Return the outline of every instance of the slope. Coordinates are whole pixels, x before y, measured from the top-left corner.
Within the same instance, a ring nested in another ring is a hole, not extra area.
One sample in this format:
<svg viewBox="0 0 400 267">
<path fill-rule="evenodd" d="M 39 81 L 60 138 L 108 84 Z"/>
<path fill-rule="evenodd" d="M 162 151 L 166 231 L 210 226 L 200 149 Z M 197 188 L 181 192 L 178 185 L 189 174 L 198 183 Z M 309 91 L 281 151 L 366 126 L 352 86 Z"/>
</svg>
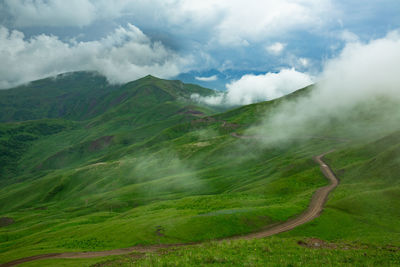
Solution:
<svg viewBox="0 0 400 267">
<path fill-rule="evenodd" d="M 105 78 L 92 73 L 77 72 L 33 82 L 25 87 L 6 90 L 0 100 L 8 104 L 0 107 L 4 109 L 4 115 L 9 115 L 11 119 L 18 119 L 13 112 L 6 112 L 8 107 L 12 107 L 19 111 L 24 110 L 33 118 L 38 117 L 59 117 L 64 119 L 50 120 L 43 119 L 27 122 L 2 124 L 0 133 L 2 158 L 0 172 L 2 182 L 18 175 L 40 169 L 54 168 L 61 165 L 66 166 L 75 161 L 82 162 L 99 154 L 108 152 L 107 147 L 112 146 L 116 147 L 141 141 L 154 135 L 166 128 L 214 112 L 213 108 L 200 105 L 191 101 L 190 96 L 193 92 L 204 95 L 213 94 L 212 90 L 189 84 L 184 84 L 178 81 L 167 81 L 150 76 L 119 86 L 111 86 L 106 83 Z M 43 131 L 54 126 L 64 129 L 59 135 L 50 135 Z M 90 119 L 77 121 L 64 120 L 69 118 L 82 119 L 86 117 L 94 117 Z M 57 108 L 60 108 L 66 112 L 51 112 Z"/>
<path fill-rule="evenodd" d="M 154 101 L 148 114 L 157 117 L 143 123 L 135 123 L 145 112 L 139 116 L 128 111 L 136 108 L 131 103 L 135 97 L 147 96 L 147 101 L 153 101 L 155 90 L 150 90 L 151 94 L 147 94 L 149 86 L 135 86 L 135 81 L 124 89 L 131 95 L 118 105 L 104 113 L 88 121 L 76 122 L 72 128 L 35 140 L 19 161 L 19 166 L 24 166 L 9 185 L 1 189 L 0 211 L 4 216 L 13 218 L 16 223 L 8 226 L 2 234 L 4 257 L 35 252 L 38 244 L 46 250 L 79 249 L 99 249 L 128 246 L 137 243 L 192 241 L 217 238 L 251 232 L 271 223 L 284 220 L 302 211 L 307 206 L 314 189 L 326 183 L 318 168 L 311 159 L 315 151 L 323 152 L 330 142 L 323 142 L 311 146 L 300 144 L 292 146 L 254 149 L 252 154 L 246 155 L 242 141 L 229 135 L 236 127 L 215 117 L 199 117 L 195 104 L 180 103 L 183 110 L 174 112 L 168 119 L 160 119 L 167 111 L 154 114 Z M 171 94 L 167 89 L 160 93 L 162 99 L 169 101 Z M 184 123 L 174 127 L 175 122 L 167 125 L 175 115 Z M 158 128 L 159 123 L 165 126 L 149 135 L 149 127 Z M 282 178 L 297 182 L 288 188 Z M 176 133 L 175 137 L 161 138 L 171 131 Z M 112 238 L 99 240 L 99 232 Z M 132 138 L 131 134 L 142 135 L 143 139 Z M 191 127 L 188 131 L 178 131 L 182 127 Z M 152 77 L 146 77 L 145 82 L 151 83 Z M 293 151 L 304 150 L 299 154 L 294 156 Z M 212 118 L 213 124 L 202 123 Z M 125 115 L 132 124 L 125 124 Z M 253 147 L 254 139 L 247 144 Z M 133 222 L 136 228 L 129 228 Z M 155 230 L 159 225 L 161 233 Z"/>
<path fill-rule="evenodd" d="M 170 125 L 142 139 L 132 139 L 125 125 L 112 141 L 117 143 L 85 156 L 87 141 L 95 141 L 94 137 L 113 136 L 111 127 L 107 127 L 115 121 L 100 114 L 84 126 L 93 126 L 71 131 L 56 133 L 34 142 L 39 146 L 33 150 L 38 151 L 40 147 L 51 147 L 51 156 L 65 149 L 54 146 L 62 140 L 70 140 L 68 155 L 77 153 L 72 161 L 64 161 L 60 164 L 50 163 L 43 164 L 44 168 L 24 175 L 30 179 L 1 188 L 0 209 L 2 216 L 12 218 L 16 222 L 0 230 L 2 262 L 22 257 L 45 253 L 91 250 L 102 250 L 126 247 L 138 244 L 180 243 L 209 240 L 254 232 L 272 224 L 284 221 L 302 212 L 307 206 L 316 188 L 324 186 L 326 182 L 317 165 L 312 161 L 312 157 L 335 148 L 339 151 L 328 158 L 335 171 L 342 166 L 339 155 L 349 153 L 348 162 L 359 163 L 357 151 L 364 157 L 362 165 L 368 166 L 370 156 L 379 151 L 378 146 L 371 145 L 378 141 L 382 150 L 397 149 L 396 138 L 390 137 L 391 129 L 384 129 L 372 135 L 364 136 L 346 128 L 356 120 L 368 122 L 371 118 L 358 111 L 351 119 L 347 115 L 334 119 L 328 128 L 312 130 L 312 134 L 272 145 L 266 145 L 260 137 L 236 139 L 235 134 L 242 133 L 244 137 L 254 125 L 258 125 L 281 103 L 303 97 L 312 89 L 308 88 L 278 100 L 250 105 L 212 116 L 193 117 L 190 121 Z M 370 235 L 365 239 L 367 231 L 378 227 L 375 220 L 367 221 L 367 217 L 371 215 L 366 207 L 359 215 L 349 208 L 349 215 L 330 211 L 330 206 L 318 220 L 283 235 L 290 242 L 312 236 L 345 243 L 354 241 L 397 245 L 396 240 L 397 219 L 392 212 L 396 205 L 391 204 L 396 196 L 388 194 L 387 212 L 381 213 L 372 212 L 387 222 L 378 235 Z M 329 222 L 358 217 L 365 222 L 363 231 L 351 231 L 352 220 L 341 221 L 341 225 L 347 225 L 346 231 L 340 232 Z M 385 177 L 396 177 L 395 170 L 397 159 L 388 157 L 388 161 L 380 160 L 376 170 L 386 170 Z M 372 183 L 365 183 L 363 190 L 391 189 L 392 183 Z M 328 204 L 336 197 L 351 198 L 352 192 L 340 184 Z M 348 178 L 362 176 L 367 170 L 361 167 Z M 143 134 L 152 124 L 134 129 L 138 135 Z M 38 159 L 40 155 L 28 150 L 31 159 Z M 116 108 L 115 115 L 115 120 L 124 114 Z M 379 142 L 385 135 L 392 142 Z M 338 201 L 334 204 L 342 207 L 347 203 Z M 350 142 L 343 142 L 343 137 L 353 138 Z M 37 162 L 47 161 L 50 157 L 42 157 Z M 379 120 L 369 124 L 373 127 L 379 124 Z M 177 263 L 182 262 L 176 258 L 171 258 Z M 386 113 L 386 108 L 376 107 Z M 166 122 L 162 119 L 154 124 Z M 361 200 L 361 206 L 368 204 Z M 261 247 L 255 240 L 255 247 Z M 336 136 L 340 129 L 340 139 Z M 201 251 L 209 251 L 204 246 Z M 350 164 L 348 168 L 354 170 Z"/>
<path fill-rule="evenodd" d="M 169 81 L 160 79 L 150 76 L 145 77 L 136 81 L 125 84 L 117 85 L 112 85 L 108 83 L 105 77 L 95 72 L 71 72 L 48 78 L 31 82 L 25 85 L 5 90 L 0 90 L 0 122 L 6 122 L 32 120 L 47 118 L 62 118 L 74 120 L 85 120 L 93 118 L 113 108 L 126 101 L 125 108 L 134 107 L 138 110 L 163 102 L 171 101 L 179 99 L 189 99 L 191 93 L 196 93 L 202 95 L 207 95 L 214 94 L 212 90 L 189 84 L 185 84 L 179 81 Z"/>
<path fill-rule="evenodd" d="M 96 108 L 96 105 L 103 97 L 119 87 L 107 84 L 106 78 L 96 73 L 88 72 L 74 72 L 63 74 L 53 77 L 35 81 L 25 85 L 5 90 L 0 90 L 0 121 L 5 122 L 20 121 L 47 118 L 59 118 L 82 119 L 92 116 L 103 111 Z"/>
</svg>

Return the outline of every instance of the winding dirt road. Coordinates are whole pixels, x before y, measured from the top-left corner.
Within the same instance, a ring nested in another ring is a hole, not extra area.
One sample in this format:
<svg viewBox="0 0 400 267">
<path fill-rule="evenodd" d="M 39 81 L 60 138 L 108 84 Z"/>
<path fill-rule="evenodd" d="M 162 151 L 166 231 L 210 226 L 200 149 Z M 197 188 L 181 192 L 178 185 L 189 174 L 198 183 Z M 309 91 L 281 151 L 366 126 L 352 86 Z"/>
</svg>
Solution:
<svg viewBox="0 0 400 267">
<path fill-rule="evenodd" d="M 250 239 L 267 237 L 273 235 L 294 229 L 296 227 L 306 223 L 318 217 L 322 211 L 327 199 L 330 192 L 337 187 L 339 181 L 338 179 L 330 168 L 322 159 L 326 154 L 333 152 L 334 151 L 330 151 L 317 156 L 313 159 L 320 165 L 320 168 L 325 177 L 330 181 L 329 185 L 322 187 L 316 190 L 312 197 L 311 201 L 308 208 L 301 214 L 285 222 L 280 223 L 267 229 L 266 230 L 242 236 L 233 237 L 229 239 Z"/>
<path fill-rule="evenodd" d="M 335 189 L 339 182 L 339 181 L 331 169 L 322 159 L 325 155 L 333 151 L 329 151 L 313 158 L 320 166 L 320 168 L 325 177 L 329 180 L 330 184 L 320 188 L 315 192 L 307 209 L 301 214 L 285 222 L 280 223 L 262 231 L 241 236 L 237 236 L 220 240 L 221 241 L 226 240 L 245 239 L 245 240 L 257 238 L 262 238 L 288 231 L 296 227 L 304 224 L 318 217 L 322 211 L 328 197 L 329 193 Z M 134 252 L 143 253 L 150 252 L 154 252 L 162 248 L 177 247 L 199 244 L 200 243 L 187 243 L 185 244 L 165 244 L 145 246 L 135 246 L 130 248 L 91 252 L 79 252 L 57 253 L 43 254 L 19 259 L 6 263 L 0 265 L 2 267 L 11 266 L 15 266 L 23 263 L 37 260 L 61 258 L 65 259 L 78 258 L 90 258 L 117 255 L 122 255 Z"/>
</svg>

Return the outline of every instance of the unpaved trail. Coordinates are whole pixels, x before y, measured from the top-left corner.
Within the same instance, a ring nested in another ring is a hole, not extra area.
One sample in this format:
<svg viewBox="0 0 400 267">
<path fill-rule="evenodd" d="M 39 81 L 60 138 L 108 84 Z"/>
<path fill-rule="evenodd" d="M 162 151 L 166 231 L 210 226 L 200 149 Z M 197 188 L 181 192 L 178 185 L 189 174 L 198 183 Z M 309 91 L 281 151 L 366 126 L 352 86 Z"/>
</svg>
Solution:
<svg viewBox="0 0 400 267">
<path fill-rule="evenodd" d="M 265 230 L 245 235 L 232 237 L 219 240 L 220 241 L 242 239 L 246 240 L 266 237 L 288 231 L 296 227 L 304 224 L 318 217 L 322 211 L 330 192 L 335 189 L 339 182 L 339 181 L 331 169 L 322 159 L 327 154 L 334 151 L 330 151 L 314 157 L 314 159 L 320 166 L 320 168 L 325 177 L 329 180 L 330 184 L 320 188 L 314 193 L 308 208 L 301 214 L 287 221 L 275 225 Z M 6 263 L 0 265 L 2 267 L 11 266 L 15 266 L 22 263 L 38 260 L 60 258 L 64 259 L 81 258 L 90 258 L 117 255 L 122 255 L 134 252 L 140 253 L 155 252 L 163 248 L 179 247 L 193 245 L 200 243 L 186 243 L 184 244 L 165 244 L 145 246 L 137 246 L 121 249 L 117 249 L 105 251 L 87 252 L 52 253 L 33 256 L 19 259 Z"/>
<path fill-rule="evenodd" d="M 287 231 L 291 230 L 296 227 L 306 223 L 318 217 L 322 211 L 325 203 L 326 203 L 329 193 L 335 189 L 338 185 L 339 181 L 333 172 L 330 168 L 322 159 L 326 154 L 333 152 L 334 151 L 330 151 L 317 156 L 313 158 L 320 166 L 320 168 L 325 177 L 330 181 L 329 185 L 319 188 L 313 195 L 310 203 L 308 208 L 301 214 L 287 221 L 273 226 L 265 230 L 241 236 L 237 236 L 228 239 L 250 239 L 267 237 L 273 235 Z"/>
</svg>

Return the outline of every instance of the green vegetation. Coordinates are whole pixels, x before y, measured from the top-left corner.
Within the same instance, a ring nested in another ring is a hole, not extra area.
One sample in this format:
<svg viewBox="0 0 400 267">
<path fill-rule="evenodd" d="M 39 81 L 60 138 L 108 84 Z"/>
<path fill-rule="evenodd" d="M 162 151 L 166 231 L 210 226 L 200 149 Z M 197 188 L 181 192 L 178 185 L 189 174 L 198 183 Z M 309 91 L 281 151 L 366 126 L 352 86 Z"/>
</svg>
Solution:
<svg viewBox="0 0 400 267">
<path fill-rule="evenodd" d="M 329 201 L 323 216 L 317 219 L 313 225 L 303 227 L 295 230 L 293 234 L 313 234 L 327 240 L 347 239 L 379 244 L 393 244 L 400 246 L 400 201 L 400 132 L 396 132 L 375 141 L 365 144 L 343 149 L 327 156 L 328 161 L 341 179 L 341 183 Z M 333 231 L 338 227 L 341 231 Z"/>
<path fill-rule="evenodd" d="M 7 103 L 7 99 L 15 98 L 15 104 L 1 105 L 4 123 L 0 124 L 0 217 L 12 218 L 16 223 L 0 228 L 0 263 L 33 255 L 55 252 L 107 250 L 137 245 L 200 242 L 253 232 L 301 213 L 308 205 L 314 190 L 328 183 L 311 157 L 336 148 L 326 159 L 342 182 L 330 197 L 322 216 L 289 232 L 268 239 L 205 244 L 139 256 L 109 257 L 105 259 L 47 260 L 24 264 L 31 267 L 43 264 L 63 266 L 89 265 L 105 261 L 112 266 L 121 264 L 152 265 L 266 265 L 391 265 L 399 264 L 400 230 L 400 188 L 399 184 L 400 132 L 393 128 L 382 128 L 367 135 L 361 134 L 345 124 L 356 120 L 367 123 L 371 121 L 360 106 L 353 117 L 343 116 L 322 127 L 315 127 L 313 133 L 275 144 L 266 144 L 257 138 L 238 138 L 236 134 L 246 135 L 257 127 L 281 105 L 308 95 L 314 88 L 309 87 L 277 100 L 250 105 L 217 114 L 220 110 L 193 102 L 189 96 L 193 93 L 209 96 L 213 91 L 193 85 L 158 79 L 151 76 L 120 86 L 109 86 L 102 77 L 89 73 L 74 73 L 54 79 L 47 79 L 0 93 L 0 103 Z M 315 249 L 297 241 L 308 242 L 311 238 L 325 239 L 324 248 Z M 43 91 L 45 98 L 38 93 L 25 107 L 24 100 L 33 90 Z M 62 102 L 66 112 L 53 111 Z M 23 108 L 31 117 L 16 115 Z M 369 114 L 383 106 L 368 107 Z M 64 93 L 68 100 L 57 102 Z M 381 118 L 377 112 L 375 119 L 379 123 Z M 394 107 L 388 103 L 385 111 Z"/>
<path fill-rule="evenodd" d="M 155 252 L 143 253 L 138 252 L 123 256 L 113 256 L 90 259 L 53 259 L 43 260 L 22 264 L 21 266 L 114 266 L 231 266 L 396 266 L 400 265 L 400 251 L 390 246 L 375 246 L 357 242 L 326 242 L 313 238 L 292 238 L 272 237 L 267 239 L 251 240 L 241 240 L 218 242 L 207 242 L 200 245 L 194 245 L 182 248 L 162 248 Z"/>
<path fill-rule="evenodd" d="M 41 137 L 49 136 L 60 132 L 70 127 L 70 123 L 58 121 L 46 120 L 39 121 L 32 121 L 24 123 L 12 124 L 0 124 L 0 162 L 2 163 L 0 166 L 0 177 L 5 177 L 17 174 L 19 170 L 18 165 L 18 161 L 28 149 L 31 143 L 37 140 Z"/>
</svg>

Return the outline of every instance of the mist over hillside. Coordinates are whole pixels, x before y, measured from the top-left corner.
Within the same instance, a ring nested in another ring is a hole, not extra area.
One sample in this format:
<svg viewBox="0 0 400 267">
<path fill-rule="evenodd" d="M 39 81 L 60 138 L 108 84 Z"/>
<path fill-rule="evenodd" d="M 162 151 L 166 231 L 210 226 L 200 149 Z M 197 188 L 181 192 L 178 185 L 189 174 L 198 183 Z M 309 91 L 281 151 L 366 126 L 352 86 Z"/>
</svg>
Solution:
<svg viewBox="0 0 400 267">
<path fill-rule="evenodd" d="M 400 73 L 396 66 L 400 59 L 400 38 L 398 32 L 393 32 L 381 39 L 373 40 L 366 44 L 356 42 L 348 44 L 338 57 L 327 62 L 317 83 L 308 95 L 286 103 L 276 108 L 272 113 L 267 114 L 261 126 L 257 126 L 256 134 L 265 137 L 264 141 L 273 143 L 280 139 L 288 139 L 303 136 L 313 136 L 321 133 L 328 136 L 341 136 L 356 139 L 379 133 L 386 134 L 398 129 L 400 96 Z"/>
</svg>

